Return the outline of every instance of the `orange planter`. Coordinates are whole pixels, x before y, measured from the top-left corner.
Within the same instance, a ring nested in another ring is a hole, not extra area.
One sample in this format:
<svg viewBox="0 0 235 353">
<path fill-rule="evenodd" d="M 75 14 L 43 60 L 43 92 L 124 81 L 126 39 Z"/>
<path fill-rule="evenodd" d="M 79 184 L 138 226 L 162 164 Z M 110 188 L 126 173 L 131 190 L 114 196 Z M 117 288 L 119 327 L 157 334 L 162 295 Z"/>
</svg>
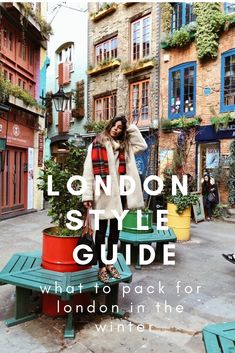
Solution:
<svg viewBox="0 0 235 353">
<path fill-rule="evenodd" d="M 74 272 L 83 270 L 87 269 L 91 267 L 90 265 L 84 266 L 79 265 L 74 261 L 73 256 L 73 251 L 79 241 L 79 237 L 61 237 L 54 235 L 50 234 L 57 229 L 54 227 L 44 229 L 43 234 L 42 257 L 42 267 L 49 270 L 61 272 Z M 42 312 L 46 315 L 54 317 L 59 316 L 65 316 L 63 307 L 69 303 L 66 301 L 62 301 L 59 296 L 51 294 L 43 294 L 42 299 Z M 90 304 L 90 297 L 91 299 L 89 292 L 84 294 L 80 294 L 74 295 L 73 300 L 73 305 L 79 304 L 84 306 L 84 307 Z M 59 301 L 59 306 L 60 310 L 58 312 L 58 299 Z"/>
<path fill-rule="evenodd" d="M 55 235 L 47 234 L 52 232 L 56 229 L 53 226 L 52 228 L 48 228 L 43 231 L 43 235 L 42 258 L 42 267 L 46 269 L 61 272 L 73 272 L 90 268 L 92 266 L 83 266 L 79 265 L 74 261 L 73 256 L 73 251 L 77 244 L 80 237 L 60 237 Z"/>
</svg>

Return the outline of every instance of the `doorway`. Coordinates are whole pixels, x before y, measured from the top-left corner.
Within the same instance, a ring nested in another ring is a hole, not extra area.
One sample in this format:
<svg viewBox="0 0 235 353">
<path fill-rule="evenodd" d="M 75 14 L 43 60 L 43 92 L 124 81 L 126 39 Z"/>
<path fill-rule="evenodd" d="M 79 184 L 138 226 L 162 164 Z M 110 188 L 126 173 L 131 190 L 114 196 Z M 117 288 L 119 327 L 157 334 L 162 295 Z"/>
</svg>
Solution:
<svg viewBox="0 0 235 353">
<path fill-rule="evenodd" d="M 4 214 L 13 211 L 26 209 L 27 203 L 27 150 L 18 148 L 8 148 L 3 152 L 1 154 L 1 160 L 4 168 L 1 172 L 1 178 L 0 182 L 1 192 L 1 213 Z"/>
</svg>

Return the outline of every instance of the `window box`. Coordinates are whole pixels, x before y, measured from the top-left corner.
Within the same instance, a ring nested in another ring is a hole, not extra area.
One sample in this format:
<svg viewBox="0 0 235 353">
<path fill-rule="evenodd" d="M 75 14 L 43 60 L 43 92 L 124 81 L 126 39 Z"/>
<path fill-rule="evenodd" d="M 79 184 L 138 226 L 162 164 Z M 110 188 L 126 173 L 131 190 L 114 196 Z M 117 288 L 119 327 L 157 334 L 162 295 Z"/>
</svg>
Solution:
<svg viewBox="0 0 235 353">
<path fill-rule="evenodd" d="M 193 127 L 199 126 L 202 120 L 200 117 L 190 118 L 182 118 L 184 117 L 181 118 L 172 120 L 166 119 L 162 119 L 161 121 L 161 125 L 162 131 L 165 133 L 169 133 L 173 131 L 171 130 L 178 130 L 176 129 L 185 130 L 189 129 Z"/>
<path fill-rule="evenodd" d="M 32 113 L 37 115 L 44 116 L 44 110 L 38 107 L 30 106 L 25 104 L 24 101 L 19 98 L 12 96 L 14 95 L 9 95 L 9 99 L 8 100 L 9 104 L 13 105 L 19 108 L 21 108 Z"/>
<path fill-rule="evenodd" d="M 97 11 L 99 12 L 95 14 L 93 14 L 91 16 L 92 21 L 96 22 L 100 20 L 106 16 L 111 14 L 116 11 L 117 7 L 117 4 L 113 4 L 111 5 L 110 6 L 110 7 Z"/>
<path fill-rule="evenodd" d="M 94 76 L 102 73 L 111 69 L 111 70 L 116 68 L 120 66 L 121 62 L 117 59 L 110 62 L 104 63 L 94 68 L 87 71 L 87 74 L 91 76 Z"/>
<path fill-rule="evenodd" d="M 123 74 L 127 76 L 130 75 L 141 72 L 142 71 L 149 69 L 152 69 L 155 65 L 155 61 L 153 60 L 148 60 L 150 61 L 142 62 L 141 61 L 136 63 L 131 67 L 129 67 L 123 70 Z"/>
<path fill-rule="evenodd" d="M 73 109 L 72 112 L 72 117 L 75 118 L 80 119 L 84 118 L 85 115 L 84 108 L 80 107 L 80 108 Z"/>
</svg>

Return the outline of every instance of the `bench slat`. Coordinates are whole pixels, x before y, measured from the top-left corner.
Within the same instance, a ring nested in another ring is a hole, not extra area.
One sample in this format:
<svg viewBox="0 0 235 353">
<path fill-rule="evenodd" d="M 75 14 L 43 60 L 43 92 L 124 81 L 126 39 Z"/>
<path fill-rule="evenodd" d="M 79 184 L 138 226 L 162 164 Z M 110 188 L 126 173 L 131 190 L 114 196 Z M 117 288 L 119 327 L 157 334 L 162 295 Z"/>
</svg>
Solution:
<svg viewBox="0 0 235 353">
<path fill-rule="evenodd" d="M 221 344 L 222 350 L 225 353 L 232 353 L 232 349 L 234 349 L 234 345 L 232 341 L 228 339 L 221 336 L 219 336 L 219 340 Z"/>
<path fill-rule="evenodd" d="M 206 350 L 207 353 L 223 353 L 220 348 L 218 342 L 218 341 L 215 335 L 207 331 L 203 331 L 203 335 L 204 343 Z"/>
<path fill-rule="evenodd" d="M 41 257 L 30 256 L 32 255 L 25 253 L 21 256 L 20 254 L 15 254 L 10 260 L 11 265 L 4 267 L 12 272 L 0 272 L 0 279 L 3 284 L 6 283 L 12 284 L 23 288 L 32 289 L 36 291 L 41 291 L 41 288 L 47 288 L 50 293 L 61 295 L 68 294 L 66 290 L 69 285 L 74 286 L 74 293 L 81 293 L 78 286 L 82 284 L 83 292 L 94 291 L 96 283 L 101 287 L 105 285 L 97 279 L 98 266 L 95 266 L 89 269 L 75 272 L 65 272 L 65 273 L 43 269 L 40 265 L 41 263 Z M 122 254 L 118 254 L 118 259 L 115 265 L 121 274 L 121 279 L 116 279 L 110 278 L 109 284 L 113 285 L 120 282 L 130 282 L 132 278 L 132 274 L 128 266 L 126 265 L 125 260 Z M 58 293 L 55 293 L 55 283 L 62 288 L 62 292 L 60 293 L 58 286 Z M 17 269 L 17 271 L 13 271 L 13 269 Z"/>
</svg>

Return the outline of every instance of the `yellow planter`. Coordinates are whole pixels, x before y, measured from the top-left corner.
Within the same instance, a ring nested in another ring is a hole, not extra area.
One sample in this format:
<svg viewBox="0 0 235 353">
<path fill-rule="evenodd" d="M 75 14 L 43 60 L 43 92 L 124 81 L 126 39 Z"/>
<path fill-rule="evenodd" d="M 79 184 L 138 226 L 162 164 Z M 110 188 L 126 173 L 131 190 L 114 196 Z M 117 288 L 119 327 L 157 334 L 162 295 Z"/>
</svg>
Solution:
<svg viewBox="0 0 235 353">
<path fill-rule="evenodd" d="M 173 229 L 176 235 L 178 241 L 185 241 L 190 240 L 190 233 L 191 213 L 191 207 L 187 208 L 180 216 L 176 211 L 177 207 L 173 204 L 169 203 L 167 204 L 168 216 L 168 227 Z"/>
</svg>

